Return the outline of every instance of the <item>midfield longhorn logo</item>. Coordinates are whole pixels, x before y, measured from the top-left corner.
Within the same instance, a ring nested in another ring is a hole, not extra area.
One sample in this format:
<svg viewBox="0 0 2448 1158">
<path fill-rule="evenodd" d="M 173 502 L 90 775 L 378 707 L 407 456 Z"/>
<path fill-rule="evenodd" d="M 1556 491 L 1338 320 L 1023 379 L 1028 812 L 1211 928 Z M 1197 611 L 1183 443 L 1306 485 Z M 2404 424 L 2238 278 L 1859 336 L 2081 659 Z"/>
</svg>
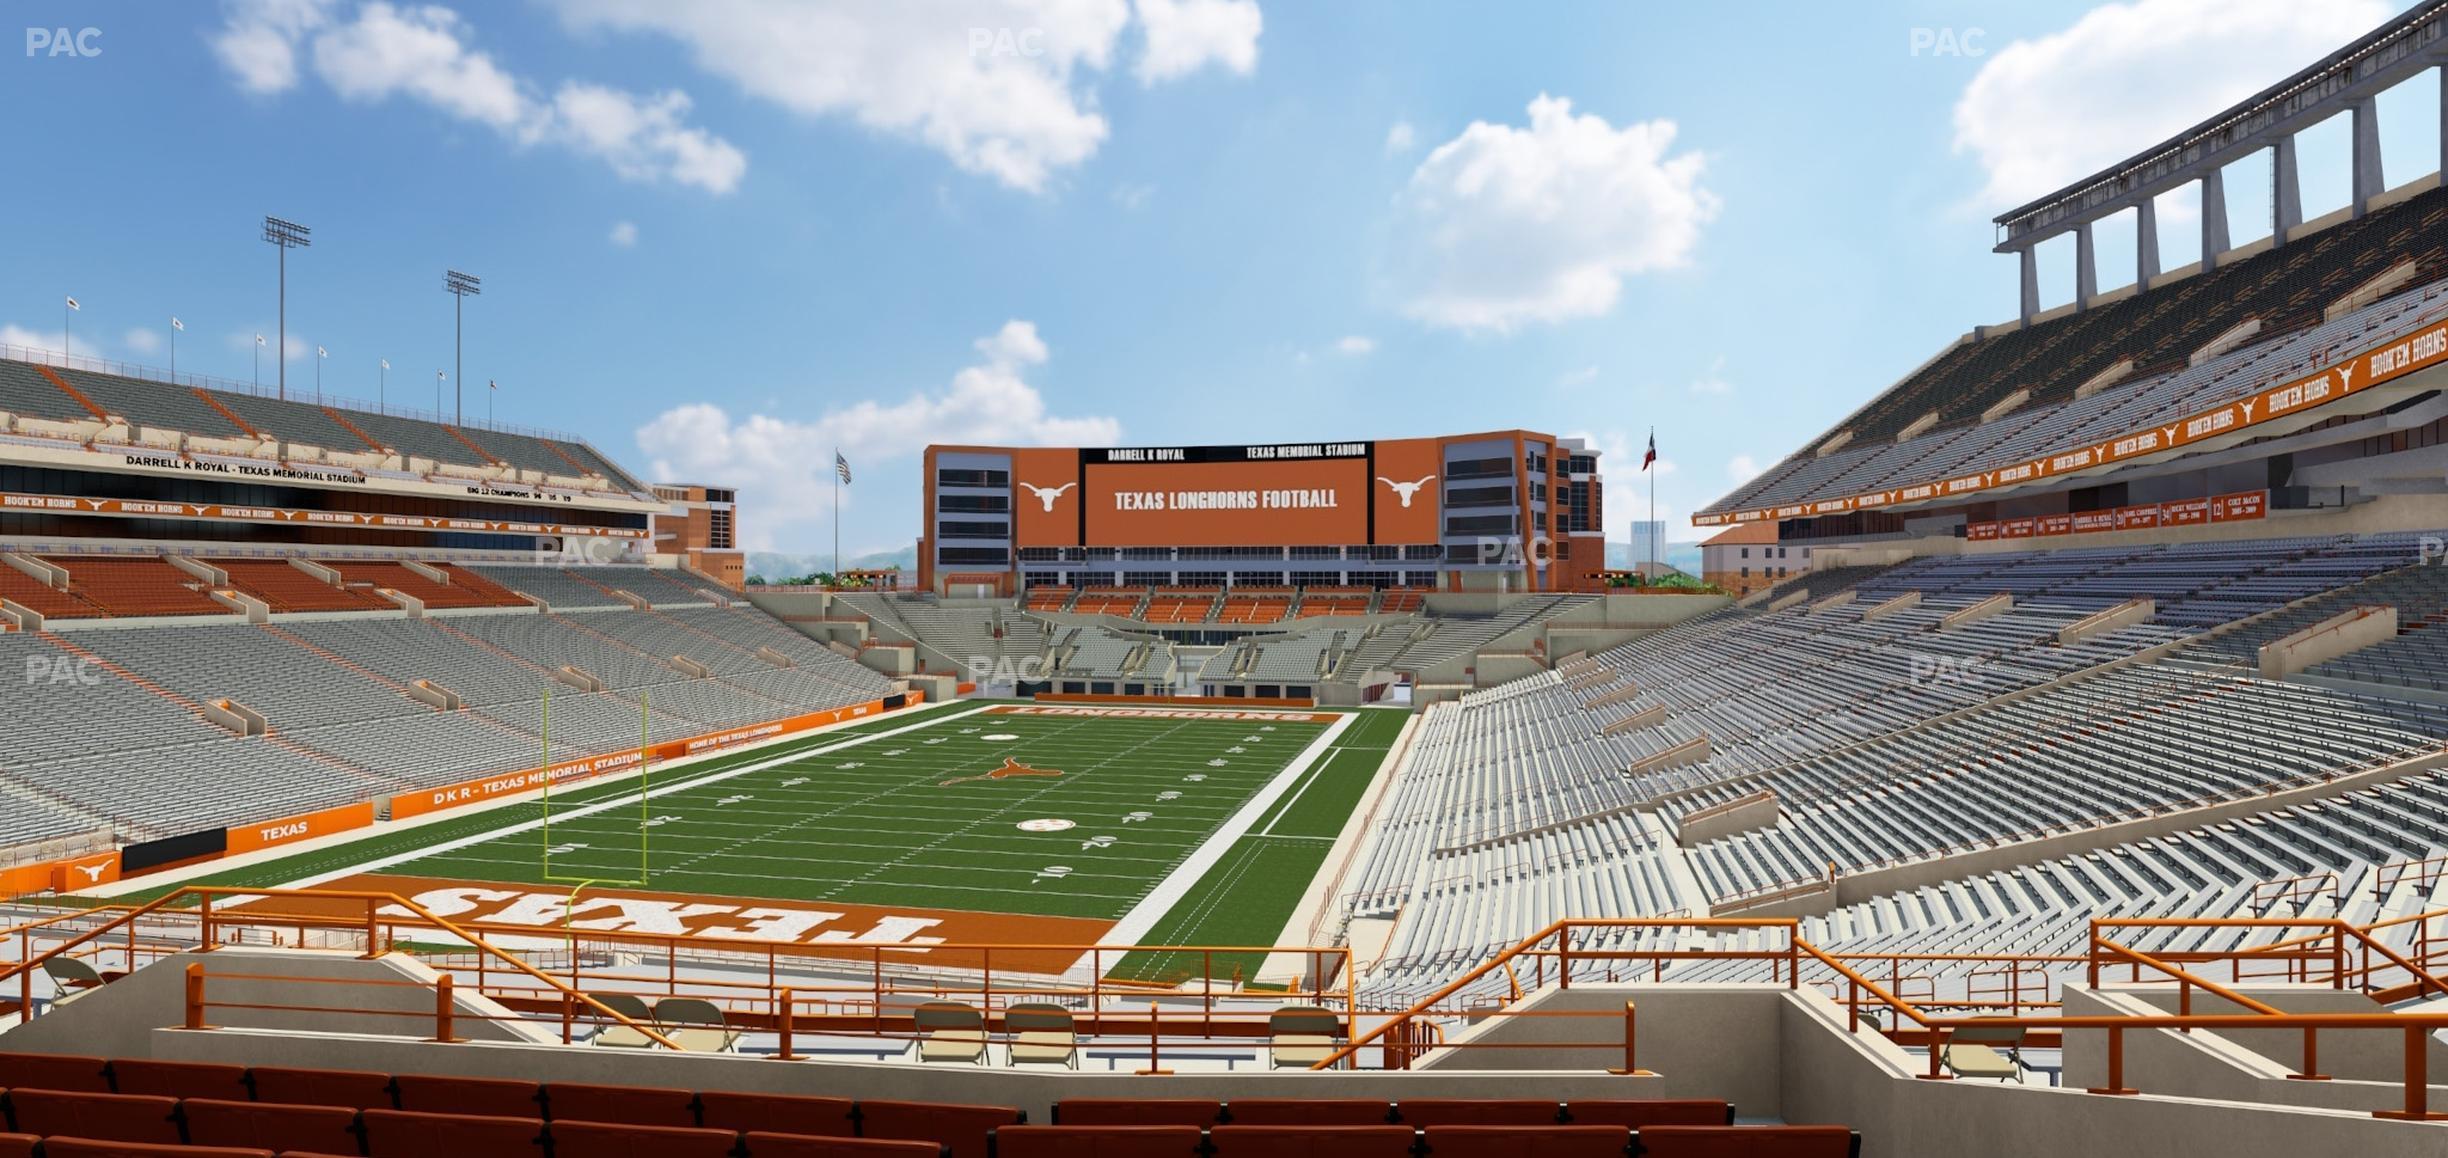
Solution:
<svg viewBox="0 0 2448 1158">
<path fill-rule="evenodd" d="M 950 786 L 955 784 L 985 780 L 996 781 L 1020 777 L 1053 777 L 1063 775 L 1061 771 L 1031 767 L 1006 756 L 1001 767 L 980 775 L 960 777 L 940 782 L 938 786 Z"/>
</svg>

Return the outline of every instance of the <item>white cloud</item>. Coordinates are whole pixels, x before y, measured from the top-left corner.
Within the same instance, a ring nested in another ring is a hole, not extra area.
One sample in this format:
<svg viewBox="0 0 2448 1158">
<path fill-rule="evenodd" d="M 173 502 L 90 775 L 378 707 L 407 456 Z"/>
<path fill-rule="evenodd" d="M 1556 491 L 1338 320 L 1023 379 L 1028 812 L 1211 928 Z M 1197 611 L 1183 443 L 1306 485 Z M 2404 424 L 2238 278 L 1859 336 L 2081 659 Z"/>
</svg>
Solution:
<svg viewBox="0 0 2448 1158">
<path fill-rule="evenodd" d="M 1393 261 L 1393 278 L 1407 314 L 1431 325 L 1473 332 L 1511 332 L 1523 325 L 1603 315 L 1614 306 L 1626 276 L 1687 265 L 1702 228 L 1717 212 L 1718 198 L 1699 184 L 1705 161 L 1695 151 L 1669 156 L 1677 128 L 1663 119 L 1614 127 L 1598 115 L 1575 115 L 1568 100 L 1542 95 L 1530 103 L 1527 128 L 1476 122 L 1430 154 L 1416 170 L 1398 201 L 1400 247 Z"/>
<path fill-rule="evenodd" d="M 1362 356 L 1372 353 L 1376 347 L 1374 340 L 1362 335 L 1347 335 L 1337 340 L 1335 347 L 1337 352 L 1349 356 Z"/>
<path fill-rule="evenodd" d="M 1133 0 L 1146 39 L 1145 49 L 1134 71 L 1144 86 L 1189 75 L 1214 62 L 1236 75 L 1249 75 L 1256 67 L 1263 17 L 1255 0 Z"/>
<path fill-rule="evenodd" d="M 1986 175 L 1978 200 L 1988 211 L 2004 211 L 2070 183 L 2185 129 L 2387 19 L 2393 7 L 2384 0 L 2136 0 L 2093 8 L 2064 30 L 2030 40 L 2017 40 L 1992 53 L 1962 93 L 1954 109 L 1954 151 L 1974 156 Z"/>
<path fill-rule="evenodd" d="M 1689 387 L 1690 392 L 1696 395 L 1720 397 L 1730 395 L 1733 390 L 1733 385 L 1722 377 L 1725 359 L 1721 356 L 1713 360 L 1707 372 L 1692 382 Z"/>
<path fill-rule="evenodd" d="M 152 354 L 164 348 L 162 333 L 147 328 L 139 327 L 128 330 L 123 337 L 123 344 L 126 349 L 137 354 Z"/>
<path fill-rule="evenodd" d="M 226 0 L 224 26 L 210 41 L 215 54 L 244 91 L 260 95 L 275 94 L 295 86 L 297 73 L 296 44 L 306 31 L 327 22 L 331 0 Z"/>
<path fill-rule="evenodd" d="M 1126 211 L 1136 212 L 1144 208 L 1156 192 L 1154 184 L 1132 183 L 1115 186 L 1111 196 L 1115 204 Z"/>
<path fill-rule="evenodd" d="M 1736 454 L 1726 464 L 1727 476 L 1737 485 L 1748 482 L 1760 474 L 1761 469 L 1752 455 L 1745 454 Z"/>
<path fill-rule="evenodd" d="M 1408 121 L 1398 120 L 1388 130 L 1383 147 L 1386 154 L 1391 156 L 1409 152 L 1416 144 L 1416 130 Z"/>
<path fill-rule="evenodd" d="M 1599 366 L 1592 364 L 1559 376 L 1556 383 L 1560 386 L 1575 386 L 1586 385 L 1595 381 L 1598 377 L 1600 370 Z"/>
<path fill-rule="evenodd" d="M 932 443 L 977 443 L 999 445 L 1099 445 L 1120 441 L 1120 423 L 1111 417 L 1050 415 L 1043 395 L 1025 379 L 1027 370 L 1047 362 L 1051 353 L 1031 322 L 1014 320 L 974 344 L 983 360 L 958 371 L 944 390 L 915 391 L 896 401 L 863 400 L 804 421 L 756 414 L 736 419 L 719 406 L 699 402 L 665 411 L 635 433 L 656 475 L 740 488 L 749 513 L 741 521 L 752 550 L 769 550 L 782 534 L 829 518 L 832 453 L 838 448 L 860 471 L 875 472 L 880 462 L 911 457 Z"/>
<path fill-rule="evenodd" d="M 579 80 L 562 81 L 549 97 L 472 45 L 475 30 L 453 10 L 437 5 L 401 6 L 370 0 L 344 20 L 336 3 L 301 0 L 235 0 L 225 6 L 225 24 L 213 41 L 216 53 L 242 90 L 269 95 L 297 86 L 301 53 L 311 62 L 313 74 L 344 101 L 370 104 L 403 97 L 457 120 L 487 127 L 518 147 L 549 143 L 601 160 L 627 181 L 668 181 L 722 195 L 736 189 L 746 170 L 746 157 L 736 146 L 685 121 L 692 102 L 682 91 L 636 94 Z"/>
<path fill-rule="evenodd" d="M 264 339 L 265 362 L 271 363 L 272 346 L 281 345 L 290 360 L 294 361 L 311 357 L 314 349 L 313 343 L 299 333 L 291 332 L 284 339 L 275 334 L 273 327 L 268 326 L 260 332 Z M 257 331 L 239 331 L 227 334 L 225 340 L 228 349 L 246 356 L 254 349 Z"/>
<path fill-rule="evenodd" d="M 808 118 L 844 117 L 866 128 L 923 143 L 961 168 L 1021 191 L 1038 192 L 1097 152 L 1111 129 L 1098 107 L 1098 84 L 1115 66 L 1123 33 L 1133 22 L 1128 0 L 968 0 L 959 4 L 811 0 L 553 0 L 565 23 L 577 28 L 660 35 L 685 46 L 700 69 L 735 83 L 747 94 Z M 1148 33 L 1141 78 L 1153 83 L 1210 61 L 1244 73 L 1255 63 L 1256 5 L 1142 4 L 1141 21 Z"/>
<path fill-rule="evenodd" d="M 608 234 L 608 241 L 615 246 L 625 248 L 634 246 L 638 238 L 638 228 L 634 222 L 624 220 L 615 223 Z"/>
<path fill-rule="evenodd" d="M 61 351 L 67 338 L 63 331 L 47 331 L 11 324 L 0 324 L 0 346 L 14 346 L 46 351 Z"/>
</svg>

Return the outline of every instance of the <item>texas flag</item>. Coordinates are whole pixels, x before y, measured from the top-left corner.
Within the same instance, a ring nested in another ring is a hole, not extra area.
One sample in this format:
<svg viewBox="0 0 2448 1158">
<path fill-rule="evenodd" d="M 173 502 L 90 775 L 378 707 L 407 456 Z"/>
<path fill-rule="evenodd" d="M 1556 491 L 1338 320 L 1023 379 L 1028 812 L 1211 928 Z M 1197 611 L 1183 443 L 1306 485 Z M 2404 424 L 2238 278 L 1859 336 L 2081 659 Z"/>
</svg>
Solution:
<svg viewBox="0 0 2448 1158">
<path fill-rule="evenodd" d="M 1653 429 L 1649 436 L 1647 448 L 1641 468 L 1643 471 L 1647 471 L 1657 458 L 1654 433 Z"/>
</svg>

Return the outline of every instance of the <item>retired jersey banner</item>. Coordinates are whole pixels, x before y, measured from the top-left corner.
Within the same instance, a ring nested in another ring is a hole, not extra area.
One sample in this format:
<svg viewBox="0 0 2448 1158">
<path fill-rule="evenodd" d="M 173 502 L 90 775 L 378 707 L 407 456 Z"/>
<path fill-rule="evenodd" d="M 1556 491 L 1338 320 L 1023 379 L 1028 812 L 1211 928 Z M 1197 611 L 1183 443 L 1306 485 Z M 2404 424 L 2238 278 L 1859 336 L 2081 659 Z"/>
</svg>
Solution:
<svg viewBox="0 0 2448 1158">
<path fill-rule="evenodd" d="M 1693 516 L 1694 526 L 1711 526 L 1867 510 L 2020 486 L 2233 435 L 2248 428 L 2313 409 L 2448 360 L 2448 323 L 2432 323 L 2414 332 L 2367 349 L 2328 368 L 2256 392 L 2184 418 L 2004 466 L 1900 488 L 1743 511 Z"/>
<path fill-rule="evenodd" d="M 1969 542 L 2073 534 L 2262 519 L 2268 512 L 2268 491 L 2253 491 L 2153 504 L 2143 504 L 2100 511 L 1993 522 L 1967 523 L 1966 537 Z"/>
</svg>

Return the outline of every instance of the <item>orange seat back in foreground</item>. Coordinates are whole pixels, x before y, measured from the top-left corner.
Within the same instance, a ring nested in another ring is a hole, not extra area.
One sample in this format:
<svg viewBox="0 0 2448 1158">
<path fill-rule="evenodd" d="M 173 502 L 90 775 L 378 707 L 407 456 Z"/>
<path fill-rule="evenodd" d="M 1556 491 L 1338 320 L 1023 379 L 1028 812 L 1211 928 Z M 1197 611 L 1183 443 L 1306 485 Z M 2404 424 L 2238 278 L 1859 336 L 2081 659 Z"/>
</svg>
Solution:
<svg viewBox="0 0 2448 1158">
<path fill-rule="evenodd" d="M 1427 1127 L 1423 1132 L 1428 1158 L 1620 1158 L 1626 1153 L 1633 1133 L 1623 1126 L 1555 1126 L 1457 1125 Z"/>
<path fill-rule="evenodd" d="M 1412 1158 L 1415 1135 L 1411 1128 L 1395 1125 L 1357 1126 L 1267 1126 L 1229 1125 L 1217 1127 L 1209 1133 L 1215 1158 Z"/>
<path fill-rule="evenodd" d="M 1843 1126 L 1657 1126 L 1638 1131 L 1643 1152 L 1651 1158 L 1854 1158 L 1858 1153 L 1858 1137 Z"/>
<path fill-rule="evenodd" d="M 1145 1099 L 1111 1099 L 1064 1099 L 1054 1107 L 1055 1124 L 1069 1126 L 1181 1125 L 1212 1126 L 1221 1120 L 1222 1103 L 1214 1100 L 1149 1098 Z"/>
<path fill-rule="evenodd" d="M 45 1136 L 64 1136 L 87 1139 L 176 1145 L 183 1141 L 176 1116 L 177 1101 L 166 1097 L 12 1089 L 8 1094 L 12 1123 L 17 1131 Z"/>
<path fill-rule="evenodd" d="M 1203 1129 L 1194 1125 L 1125 1125 L 1115 1126 L 999 1126 L 992 1135 L 994 1158 L 1202 1158 Z"/>
<path fill-rule="evenodd" d="M 355 1129 L 358 1110 L 343 1106 L 303 1106 L 193 1098 L 181 1104 L 189 1139 L 199 1145 L 252 1147 L 280 1151 L 351 1152 L 359 1146 Z"/>
</svg>

